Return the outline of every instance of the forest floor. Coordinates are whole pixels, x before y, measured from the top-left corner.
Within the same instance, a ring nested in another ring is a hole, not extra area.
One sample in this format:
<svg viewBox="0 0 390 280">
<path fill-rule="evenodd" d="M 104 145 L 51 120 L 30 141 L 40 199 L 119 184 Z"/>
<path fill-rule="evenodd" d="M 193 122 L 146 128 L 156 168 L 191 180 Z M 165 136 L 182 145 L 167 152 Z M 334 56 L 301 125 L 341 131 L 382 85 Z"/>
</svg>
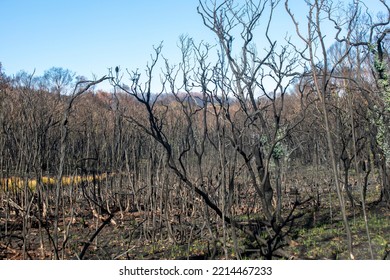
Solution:
<svg viewBox="0 0 390 280">
<path fill-rule="evenodd" d="M 109 224 L 105 226 L 93 240 L 90 239 L 108 216 L 94 217 L 90 210 L 86 208 L 77 213 L 71 221 L 67 219 L 65 225 L 59 225 L 60 244 L 63 244 L 64 228 L 69 227 L 68 239 L 59 251 L 60 258 L 67 259 L 78 259 L 86 243 L 92 241 L 85 254 L 83 259 L 233 259 L 237 257 L 231 238 L 224 239 L 220 236 L 215 242 L 211 242 L 206 230 L 200 235 L 198 229 L 185 229 L 180 233 L 188 236 L 174 241 L 166 237 L 152 236 L 145 237 L 141 230 L 143 223 L 139 213 L 123 212 L 121 218 L 118 213 Z M 345 230 L 337 206 L 327 207 L 323 206 L 317 211 L 310 211 L 306 208 L 299 210 L 305 213 L 291 230 L 288 245 L 283 249 L 294 259 L 348 259 Z M 47 237 L 47 232 L 43 229 L 39 231 L 38 223 L 32 221 L 25 243 L 23 237 L 23 218 L 16 215 L 9 217 L 5 220 L 4 209 L 0 209 L 0 259 L 54 259 L 52 247 Z M 372 199 L 368 201 L 367 210 L 368 226 L 374 259 L 390 259 L 390 210 L 381 204 L 375 203 Z M 352 231 L 354 255 L 356 259 L 371 259 L 369 244 L 362 211 L 357 207 L 353 208 L 348 207 L 349 223 Z M 259 251 L 253 248 L 248 248 L 245 236 L 237 233 L 238 245 L 243 259 L 260 259 Z M 40 231 L 45 237 L 40 238 Z M 232 236 L 229 230 L 227 236 Z"/>
<path fill-rule="evenodd" d="M 347 247 L 346 236 L 343 223 L 339 215 L 335 216 L 333 221 L 331 221 L 330 214 L 326 215 L 324 213 L 315 217 L 316 221 L 311 226 L 293 229 L 292 240 L 288 249 L 295 259 L 349 259 Z M 380 204 L 373 203 L 368 206 L 367 215 L 368 227 L 374 259 L 390 259 L 390 213 L 388 208 Z M 371 259 L 367 232 L 363 212 L 359 209 L 354 211 L 349 208 L 349 223 L 352 234 L 353 252 L 355 259 Z M 312 217 L 306 217 L 306 219 L 313 219 L 313 214 Z"/>
</svg>

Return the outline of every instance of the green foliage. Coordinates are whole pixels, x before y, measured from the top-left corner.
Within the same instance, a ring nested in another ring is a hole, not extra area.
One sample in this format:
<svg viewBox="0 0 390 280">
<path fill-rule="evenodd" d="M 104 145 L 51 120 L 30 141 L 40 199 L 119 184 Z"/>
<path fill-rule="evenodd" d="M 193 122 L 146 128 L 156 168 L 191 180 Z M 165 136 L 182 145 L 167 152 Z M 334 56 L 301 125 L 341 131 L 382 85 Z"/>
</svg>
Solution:
<svg viewBox="0 0 390 280">
<path fill-rule="evenodd" d="M 283 146 L 279 141 L 275 146 L 272 153 L 272 157 L 277 160 L 282 158 L 285 154 L 285 150 Z"/>
<path fill-rule="evenodd" d="M 386 69 L 386 65 L 384 61 L 381 61 L 378 57 L 378 55 L 375 55 L 374 64 L 374 66 L 377 72 L 384 72 L 385 74 Z"/>
<path fill-rule="evenodd" d="M 375 53 L 374 60 L 374 67 L 376 71 L 380 74 L 380 77 L 378 81 L 378 84 L 383 95 L 384 103 L 385 107 L 385 111 L 390 112 L 390 77 L 388 71 L 389 71 L 387 63 L 382 59 L 380 59 L 377 53 Z"/>
<path fill-rule="evenodd" d="M 389 129 L 387 125 L 383 115 L 380 116 L 380 117 L 376 119 L 376 125 L 378 129 L 378 131 L 376 139 L 386 158 L 387 164 L 389 163 L 390 159 L 390 147 L 388 131 Z"/>
<path fill-rule="evenodd" d="M 299 245 L 291 248 L 291 251 L 300 258 L 320 259 L 339 258 L 344 259 L 348 257 L 346 256 L 347 249 L 344 241 L 345 237 L 341 221 L 333 224 L 322 224 L 309 229 L 305 228 L 301 229 L 296 232 L 296 240 Z M 384 252 L 390 241 L 388 234 L 390 227 L 390 219 L 385 215 L 378 213 L 374 213 L 368 217 L 368 225 L 372 239 L 372 245 L 374 245 L 374 254 L 375 258 L 380 259 L 384 254 Z M 367 237 L 365 231 L 365 225 L 364 218 L 360 216 L 355 218 L 353 222 L 351 222 L 351 229 L 353 237 L 353 243 L 355 254 L 358 258 L 366 258 L 367 248 Z"/>
<path fill-rule="evenodd" d="M 388 67 L 385 61 L 379 58 L 378 54 L 376 52 L 374 59 L 374 67 L 376 71 L 380 74 L 378 82 L 381 97 L 383 100 L 384 107 L 383 110 L 384 113 L 390 113 L 390 76 L 388 72 Z M 388 118 L 384 115 L 379 115 L 376 119 L 376 125 L 378 128 L 377 140 L 386 158 L 386 163 L 390 165 L 390 157 L 389 122 Z"/>
</svg>

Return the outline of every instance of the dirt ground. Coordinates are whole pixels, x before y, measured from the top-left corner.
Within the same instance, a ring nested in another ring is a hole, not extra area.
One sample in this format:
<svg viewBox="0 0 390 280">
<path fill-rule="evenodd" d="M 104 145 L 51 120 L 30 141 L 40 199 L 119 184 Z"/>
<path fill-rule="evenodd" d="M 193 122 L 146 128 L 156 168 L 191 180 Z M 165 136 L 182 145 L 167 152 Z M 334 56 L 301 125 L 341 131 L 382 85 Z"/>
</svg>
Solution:
<svg viewBox="0 0 390 280">
<path fill-rule="evenodd" d="M 223 243 L 221 238 L 218 242 L 211 243 L 208 234 L 200 231 L 200 226 L 182 230 L 176 229 L 178 234 L 188 235 L 174 240 L 161 235 L 151 236 L 146 236 L 142 229 L 145 213 L 129 212 L 118 213 L 102 229 L 92 241 L 93 236 L 108 217 L 107 214 L 97 218 L 87 209 L 78 212 L 72 220 L 65 219 L 66 225 L 59 224 L 60 245 L 64 243 L 64 229 L 68 228 L 68 236 L 64 246 L 59 251 L 60 258 L 67 259 L 78 259 L 86 244 L 91 241 L 83 257 L 85 259 L 211 259 L 236 259 L 236 253 L 230 239 Z M 290 239 L 286 250 L 291 255 L 291 259 L 348 259 L 344 229 L 336 207 L 332 218 L 328 210 L 322 208 L 319 212 L 307 212 L 293 229 L 290 234 Z M 33 218 L 25 242 L 23 238 L 23 218 L 15 215 L 11 216 L 6 223 L 3 209 L 1 209 L 0 232 L 0 259 L 16 260 L 21 259 L 55 259 L 46 229 L 39 229 L 39 223 Z M 370 203 L 367 211 L 369 231 L 374 259 L 389 259 L 390 227 L 390 214 L 389 209 L 380 204 Z M 353 237 L 354 254 L 356 259 L 371 259 L 367 234 L 362 213 L 359 209 L 349 209 L 349 219 Z M 241 257 L 249 259 L 256 259 L 260 257 L 255 248 L 249 248 L 246 244 L 245 236 L 238 235 L 241 246 Z"/>
</svg>

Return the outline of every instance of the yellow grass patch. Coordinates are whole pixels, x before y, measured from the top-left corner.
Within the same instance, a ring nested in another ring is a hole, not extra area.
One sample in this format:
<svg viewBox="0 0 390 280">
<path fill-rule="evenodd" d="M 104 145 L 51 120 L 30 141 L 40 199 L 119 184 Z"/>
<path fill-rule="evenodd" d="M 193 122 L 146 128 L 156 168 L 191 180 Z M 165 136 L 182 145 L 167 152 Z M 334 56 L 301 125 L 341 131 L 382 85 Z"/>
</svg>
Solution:
<svg viewBox="0 0 390 280">
<path fill-rule="evenodd" d="M 38 183 L 37 179 L 31 178 L 33 179 L 23 179 L 19 177 L 14 176 L 7 178 L 0 178 L 0 185 L 1 189 L 6 190 L 14 190 L 23 189 L 27 182 L 27 187 L 33 191 L 35 191 L 37 187 Z M 85 182 L 92 183 L 94 180 L 99 181 L 104 181 L 107 177 L 107 172 L 102 174 L 93 176 L 94 175 L 82 176 L 62 176 L 61 182 L 63 186 L 70 186 L 79 184 Z M 57 182 L 56 177 L 43 176 L 41 179 L 42 184 L 46 186 L 54 186 Z"/>
</svg>

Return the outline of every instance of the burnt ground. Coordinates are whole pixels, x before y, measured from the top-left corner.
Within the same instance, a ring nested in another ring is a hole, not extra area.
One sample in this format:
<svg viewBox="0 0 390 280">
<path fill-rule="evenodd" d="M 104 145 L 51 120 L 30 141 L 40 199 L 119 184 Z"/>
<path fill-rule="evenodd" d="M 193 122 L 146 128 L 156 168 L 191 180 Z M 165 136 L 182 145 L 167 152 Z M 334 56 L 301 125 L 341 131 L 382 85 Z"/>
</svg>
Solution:
<svg viewBox="0 0 390 280">
<path fill-rule="evenodd" d="M 329 213 L 318 213 L 313 223 L 313 214 L 306 215 L 306 222 L 311 223 L 311 226 L 302 226 L 300 229 L 296 228 L 292 234 L 292 240 L 288 249 L 293 255 L 295 259 L 349 259 L 348 254 L 344 226 L 340 217 L 336 216 L 331 220 Z M 379 260 L 386 259 L 390 259 L 390 212 L 388 207 L 382 204 L 374 202 L 368 205 L 367 214 L 367 218 L 369 233 L 373 254 L 373 258 Z M 368 237 L 363 214 L 360 209 L 349 209 L 349 224 L 351 229 L 353 242 L 353 251 L 355 259 L 372 259 L 369 247 Z"/>
<path fill-rule="evenodd" d="M 85 252 L 84 259 L 211 259 L 235 259 L 236 255 L 232 240 L 227 239 L 224 246 L 221 238 L 211 243 L 207 231 L 202 231 L 201 225 L 190 228 L 175 228 L 177 238 L 172 239 L 149 232 L 144 232 L 145 213 L 129 212 L 117 213 L 99 232 L 96 237 L 92 238 L 109 216 L 105 215 L 95 218 L 89 209 L 78 210 L 73 220 L 65 219 L 69 232 L 65 245 L 59 249 L 59 257 L 65 259 L 78 259 L 85 246 L 89 244 Z M 323 207 L 318 211 L 310 211 L 306 208 L 301 210 L 306 213 L 291 230 L 289 244 L 284 249 L 291 255 L 291 259 L 348 259 L 344 228 L 340 218 L 339 211 L 336 206 L 332 209 Z M 6 222 L 3 208 L 1 212 L 0 235 L 0 259 L 14 260 L 19 259 L 54 259 L 52 245 L 49 241 L 47 231 L 51 226 L 40 225 L 46 228 L 39 228 L 39 223 L 32 218 L 25 242 L 23 236 L 23 218 L 15 213 Z M 390 227 L 390 210 L 380 203 L 370 202 L 367 208 L 368 225 L 371 241 L 374 259 L 389 259 Z M 356 259 L 371 259 L 367 234 L 362 211 L 357 208 L 348 208 L 350 225 L 352 229 L 354 253 Z M 248 259 L 255 259 L 260 258 L 257 250 L 249 247 L 244 235 L 238 234 L 239 247 L 241 251 L 241 257 Z M 64 226 L 60 224 L 59 244 L 63 244 Z M 40 233 L 43 237 L 41 243 Z"/>
</svg>

